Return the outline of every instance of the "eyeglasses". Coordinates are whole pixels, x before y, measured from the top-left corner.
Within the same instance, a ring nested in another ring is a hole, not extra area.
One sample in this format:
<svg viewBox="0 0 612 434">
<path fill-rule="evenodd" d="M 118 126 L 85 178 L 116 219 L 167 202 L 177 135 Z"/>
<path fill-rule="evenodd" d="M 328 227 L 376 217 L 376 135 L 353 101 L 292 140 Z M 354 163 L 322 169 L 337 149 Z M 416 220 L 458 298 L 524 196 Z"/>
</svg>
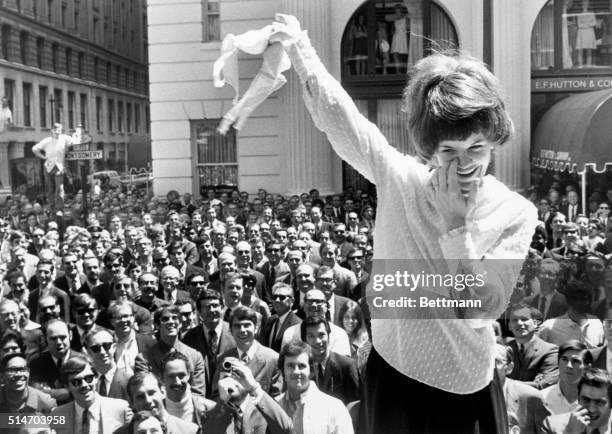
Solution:
<svg viewBox="0 0 612 434">
<path fill-rule="evenodd" d="M 179 320 L 178 316 L 174 315 L 170 315 L 172 316 L 163 316 L 160 318 L 160 322 L 163 323 L 176 322 L 180 321 Z"/>
<path fill-rule="evenodd" d="M 609 207 L 607 206 L 600 206 L 599 209 L 609 209 Z"/>
<path fill-rule="evenodd" d="M 74 387 L 79 387 L 84 382 L 88 384 L 91 384 L 94 380 L 96 375 L 90 374 L 80 378 L 76 378 L 69 380 L 69 383 Z"/>
<path fill-rule="evenodd" d="M 191 281 L 192 285 L 197 286 L 201 285 L 205 285 L 207 283 L 204 281 Z"/>
<path fill-rule="evenodd" d="M 274 294 L 273 296 L 272 294 L 272 299 L 275 300 L 283 301 L 292 296 L 280 294 Z"/>
<path fill-rule="evenodd" d="M 91 308 L 83 308 L 79 309 L 76 309 L 76 313 L 79 315 L 83 315 L 87 314 L 92 315 L 95 311 L 95 309 Z"/>
<path fill-rule="evenodd" d="M 271 249 L 267 249 L 268 254 L 269 253 L 280 252 L 280 249 L 276 248 L 269 248 Z"/>
<path fill-rule="evenodd" d="M 122 321 L 126 321 L 133 317 L 133 314 L 122 314 L 124 315 L 114 316 L 113 319 L 115 320 Z"/>
<path fill-rule="evenodd" d="M 115 288 L 119 289 L 122 288 L 130 288 L 131 286 L 131 284 L 123 284 L 119 283 L 121 284 L 117 284 L 116 283 Z"/>
<path fill-rule="evenodd" d="M 91 345 L 89 348 L 93 353 L 98 354 L 100 353 L 102 348 L 108 353 L 109 352 L 111 348 L 113 343 L 111 342 L 103 342 L 105 343 Z"/>
<path fill-rule="evenodd" d="M 325 300 L 315 300 L 309 299 L 311 300 L 305 300 L 305 303 L 308 305 L 323 305 L 327 303 Z"/>
<path fill-rule="evenodd" d="M 363 259 L 363 256 L 351 256 L 353 257 L 348 257 L 348 260 L 359 260 Z"/>
<path fill-rule="evenodd" d="M 153 285 L 153 286 L 157 285 L 157 281 L 153 280 L 143 280 L 142 282 L 141 280 L 141 285 Z"/>
</svg>

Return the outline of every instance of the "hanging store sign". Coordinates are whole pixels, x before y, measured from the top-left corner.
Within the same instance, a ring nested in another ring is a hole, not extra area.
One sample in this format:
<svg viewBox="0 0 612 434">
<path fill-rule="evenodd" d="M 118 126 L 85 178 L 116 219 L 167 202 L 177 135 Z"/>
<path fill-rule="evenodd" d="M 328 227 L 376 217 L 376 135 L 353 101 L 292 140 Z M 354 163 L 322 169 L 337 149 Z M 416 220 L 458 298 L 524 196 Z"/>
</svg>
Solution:
<svg viewBox="0 0 612 434">
<path fill-rule="evenodd" d="M 581 77 L 572 76 L 568 77 L 549 77 L 533 78 L 531 81 L 531 92 L 551 92 L 584 91 L 591 91 L 595 90 L 608 89 L 612 88 L 612 76 L 598 77 Z"/>
</svg>

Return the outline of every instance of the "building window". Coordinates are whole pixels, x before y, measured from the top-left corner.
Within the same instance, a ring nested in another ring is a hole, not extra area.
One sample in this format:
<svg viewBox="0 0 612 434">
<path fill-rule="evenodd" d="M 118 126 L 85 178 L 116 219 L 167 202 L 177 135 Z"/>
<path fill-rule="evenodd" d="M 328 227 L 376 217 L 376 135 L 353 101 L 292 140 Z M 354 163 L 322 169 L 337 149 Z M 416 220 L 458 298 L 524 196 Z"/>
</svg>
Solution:
<svg viewBox="0 0 612 434">
<path fill-rule="evenodd" d="M 74 129 L 75 125 L 75 93 L 70 91 L 69 93 L 68 91 L 68 128 L 73 129 Z"/>
<path fill-rule="evenodd" d="M 47 127 L 47 115 L 48 93 L 48 88 L 45 86 L 39 86 L 39 107 L 40 123 L 40 127 Z"/>
<path fill-rule="evenodd" d="M 14 107 L 13 102 L 14 104 L 15 88 L 15 81 L 10 79 L 4 79 L 4 95 L 8 100 L 9 107 L 14 114 Z"/>
<path fill-rule="evenodd" d="M 44 63 L 44 52 L 45 42 L 43 38 L 39 37 L 38 39 L 37 37 L 36 48 L 36 57 L 37 67 L 41 69 L 43 68 Z"/>
<path fill-rule="evenodd" d="M 58 66 L 59 48 L 59 44 L 57 43 L 53 43 L 52 46 L 52 69 L 54 72 L 58 72 Z"/>
<path fill-rule="evenodd" d="M 610 2 L 606 0 L 586 0 L 579 2 L 573 2 L 554 0 L 550 0 L 541 10 L 534 25 L 531 40 L 531 61 L 533 73 L 537 75 L 580 69 L 582 73 L 597 72 L 602 69 L 610 69 L 612 65 L 612 19 Z"/>
<path fill-rule="evenodd" d="M 97 131 L 101 131 L 102 129 L 102 120 L 103 112 L 102 114 L 103 109 L 102 98 L 98 96 L 97 96 L 95 102 L 96 100 L 96 127 Z"/>
<path fill-rule="evenodd" d="M 112 70 L 111 63 L 109 62 L 107 62 L 106 67 L 106 84 L 110 86 L 111 84 L 111 78 Z"/>
<path fill-rule="evenodd" d="M 1 31 L 1 42 L 0 40 L 1 48 L 1 53 L 3 58 L 9 61 L 10 49 L 9 51 L 10 45 L 11 33 L 11 27 L 7 25 L 3 25 Z"/>
<path fill-rule="evenodd" d="M 32 83 L 23 83 L 23 125 L 27 127 L 32 126 L 31 105 L 32 91 Z"/>
<path fill-rule="evenodd" d="M 99 82 L 100 80 L 100 75 L 99 71 L 100 67 L 100 62 L 99 58 L 95 57 L 94 60 L 94 81 Z"/>
<path fill-rule="evenodd" d="M 117 65 L 115 67 L 115 73 L 113 82 L 115 86 L 119 88 L 120 86 L 120 67 L 121 66 Z"/>
<path fill-rule="evenodd" d="M 79 29 L 79 10 L 77 9 L 75 9 L 74 14 L 74 27 L 75 33 L 77 33 L 78 35 Z"/>
<path fill-rule="evenodd" d="M 220 26 L 219 1 L 215 0 L 202 0 L 202 12 L 203 34 L 203 42 L 216 41 L 220 41 Z"/>
<path fill-rule="evenodd" d="M 108 102 L 108 121 L 107 123 L 108 127 L 108 131 L 110 132 L 114 131 L 114 126 L 113 122 L 115 114 L 115 107 L 113 99 L 109 99 Z"/>
<path fill-rule="evenodd" d="M 78 74 L 79 78 L 83 78 L 84 76 L 84 70 L 85 56 L 83 52 L 79 52 L 78 57 Z"/>
<path fill-rule="evenodd" d="M 123 126 L 124 108 L 123 103 L 122 101 L 118 101 L 117 106 L 117 128 L 119 132 L 123 132 Z"/>
<path fill-rule="evenodd" d="M 238 187 L 238 167 L 236 137 L 235 130 L 231 129 L 224 137 L 216 131 L 220 119 L 206 119 L 191 122 L 191 135 L 195 158 L 195 172 L 197 179 L 196 189 L 223 187 Z"/>
<path fill-rule="evenodd" d="M 65 72 L 68 76 L 72 74 L 72 67 L 71 69 L 72 63 L 72 49 L 70 48 L 66 48 L 65 53 Z"/>
<path fill-rule="evenodd" d="M 140 104 L 135 104 L 134 107 L 134 131 L 137 133 L 141 132 L 140 131 Z"/>
<path fill-rule="evenodd" d="M 145 107 L 145 132 L 148 134 L 150 134 L 150 107 L 151 106 L 147 105 Z"/>
<path fill-rule="evenodd" d="M 62 28 L 66 29 L 66 17 L 67 5 L 65 4 L 63 4 L 61 8 L 61 24 Z"/>
<path fill-rule="evenodd" d="M 93 35 L 94 43 L 99 43 L 99 19 L 98 17 L 94 17 L 93 22 Z"/>
<path fill-rule="evenodd" d="M 37 19 L 38 17 L 38 0 L 33 0 L 32 5 L 32 10 L 34 18 Z"/>
<path fill-rule="evenodd" d="M 132 130 L 132 104 L 130 103 L 126 103 L 126 128 L 127 132 L 131 132 Z"/>
<path fill-rule="evenodd" d="M 28 46 L 29 34 L 24 31 L 20 33 L 20 59 L 22 64 L 26 65 L 27 63 L 27 58 Z"/>
<path fill-rule="evenodd" d="M 79 121 L 83 128 L 87 128 L 87 123 L 88 101 L 87 94 L 80 94 L 80 112 Z"/>
<path fill-rule="evenodd" d="M 63 97 L 63 91 L 60 89 L 54 89 L 53 103 L 52 105 L 53 109 L 52 114 L 52 123 L 62 123 Z"/>
<path fill-rule="evenodd" d="M 53 17 L 52 12 L 54 8 L 54 0 L 47 0 L 47 19 L 51 24 L 53 23 L 52 20 Z"/>
</svg>

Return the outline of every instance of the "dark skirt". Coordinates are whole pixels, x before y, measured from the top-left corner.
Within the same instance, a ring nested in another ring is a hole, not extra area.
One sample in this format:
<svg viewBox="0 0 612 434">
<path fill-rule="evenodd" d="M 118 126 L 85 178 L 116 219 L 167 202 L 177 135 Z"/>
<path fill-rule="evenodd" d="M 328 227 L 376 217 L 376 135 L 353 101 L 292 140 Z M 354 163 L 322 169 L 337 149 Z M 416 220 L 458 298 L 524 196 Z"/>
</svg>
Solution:
<svg viewBox="0 0 612 434">
<path fill-rule="evenodd" d="M 502 390 L 496 377 L 486 388 L 472 394 L 462 395 L 443 391 L 407 377 L 389 365 L 373 348 L 367 363 L 359 410 L 359 422 L 355 432 L 362 434 L 404 434 L 408 433 L 421 434 L 427 433 L 478 434 L 498 434 L 507 433 L 508 428 L 506 409 Z"/>
</svg>

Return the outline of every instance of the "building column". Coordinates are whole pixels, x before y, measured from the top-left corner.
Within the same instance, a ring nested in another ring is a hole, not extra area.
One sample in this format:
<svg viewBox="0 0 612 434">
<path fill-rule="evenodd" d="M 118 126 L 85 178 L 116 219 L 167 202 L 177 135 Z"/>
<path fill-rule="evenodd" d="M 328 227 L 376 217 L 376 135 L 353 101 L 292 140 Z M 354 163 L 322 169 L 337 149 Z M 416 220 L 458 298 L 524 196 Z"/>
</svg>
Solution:
<svg viewBox="0 0 612 434">
<path fill-rule="evenodd" d="M 307 192 L 314 187 L 324 193 L 334 192 L 334 169 L 335 155 L 325 135 L 316 128 L 304 104 L 302 94 L 302 86 L 296 73 L 292 70 L 287 74 L 288 82 L 280 91 L 281 111 L 280 118 L 283 126 L 281 132 L 281 143 L 284 160 L 283 187 L 287 194 Z M 313 45 L 325 66 L 330 67 L 330 24 L 331 13 L 329 0 L 281 0 L 281 12 L 296 16 L 300 22 L 303 29 L 307 29 Z"/>
<path fill-rule="evenodd" d="M 9 142 L 0 142 L 0 182 L 2 188 L 10 188 L 10 175 L 9 157 L 8 152 Z"/>
<path fill-rule="evenodd" d="M 496 151 L 495 164 L 495 176 L 512 189 L 524 189 L 530 184 L 530 147 L 531 127 L 530 123 L 531 109 L 530 81 L 531 73 L 530 42 L 533 19 L 530 12 L 532 0 L 497 0 L 492 3 L 493 58 L 492 69 L 504 87 L 506 95 L 507 106 L 515 126 L 515 136 L 510 142 Z"/>
</svg>

